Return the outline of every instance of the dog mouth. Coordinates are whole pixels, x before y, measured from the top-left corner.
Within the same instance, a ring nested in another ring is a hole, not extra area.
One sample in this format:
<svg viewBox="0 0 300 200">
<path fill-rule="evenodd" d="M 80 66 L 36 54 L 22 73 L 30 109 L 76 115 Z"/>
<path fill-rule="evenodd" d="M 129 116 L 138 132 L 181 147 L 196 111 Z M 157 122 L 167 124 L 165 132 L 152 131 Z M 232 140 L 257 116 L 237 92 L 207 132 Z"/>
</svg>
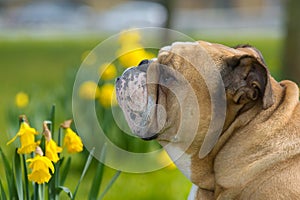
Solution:
<svg viewBox="0 0 300 200">
<path fill-rule="evenodd" d="M 143 140 L 148 141 L 152 140 L 157 139 L 158 135 L 160 134 L 156 133 L 155 134 L 151 135 L 153 136 L 147 137 L 142 138 Z"/>
<path fill-rule="evenodd" d="M 133 67 L 126 70 L 123 73 L 116 81 L 116 89 L 117 99 L 118 103 L 124 114 L 126 120 L 133 134 L 145 140 L 152 140 L 157 138 L 164 125 L 166 113 L 162 105 L 159 104 L 159 98 L 161 98 L 160 90 L 158 82 L 158 70 L 153 66 L 151 66 L 154 60 L 143 60 L 137 67 Z"/>
</svg>

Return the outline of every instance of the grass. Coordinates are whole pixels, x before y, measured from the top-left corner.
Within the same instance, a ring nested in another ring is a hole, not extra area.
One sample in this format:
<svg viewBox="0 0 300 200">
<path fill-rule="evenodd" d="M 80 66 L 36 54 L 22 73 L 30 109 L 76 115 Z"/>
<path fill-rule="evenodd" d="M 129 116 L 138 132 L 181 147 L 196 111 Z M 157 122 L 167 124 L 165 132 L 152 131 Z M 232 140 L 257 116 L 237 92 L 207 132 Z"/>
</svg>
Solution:
<svg viewBox="0 0 300 200">
<path fill-rule="evenodd" d="M 0 131 L 5 132 L 7 127 L 5 127 L 6 122 L 5 117 L 3 114 L 8 105 L 14 102 L 14 97 L 17 92 L 22 91 L 38 96 L 43 99 L 46 98 L 50 98 L 54 91 L 64 87 L 62 85 L 69 69 L 76 69 L 79 67 L 80 63 L 81 54 L 86 50 L 93 48 L 98 42 L 97 40 L 63 41 L 58 40 L 54 41 L 16 40 L 18 41 L 0 41 L 0 59 L 1 79 L 0 90 L 2 94 L 0 110 L 1 114 L 0 121 Z"/>
<path fill-rule="evenodd" d="M 71 96 L 72 91 L 66 90 L 65 81 L 67 77 L 73 76 L 80 65 L 82 53 L 95 47 L 103 39 L 94 37 L 92 38 L 87 37 L 79 39 L 68 39 L 34 40 L 28 39 L 6 40 L 0 40 L 0 78 L 1 82 L 0 87 L 1 94 L 0 103 L 0 131 L 2 139 L 0 142 L 1 147 L 7 152 L 13 150 L 4 146 L 6 142 L 16 128 L 9 127 L 10 122 L 9 113 L 15 113 L 27 111 L 32 114 L 39 108 L 47 110 L 56 100 L 56 93 L 64 93 Z M 191 183 L 176 169 L 165 168 L 161 170 L 149 173 L 139 174 L 122 173 L 116 183 L 108 192 L 104 199 L 110 200 L 119 199 L 141 199 L 145 200 L 149 199 L 186 199 Z M 280 79 L 281 50 L 282 41 L 278 39 L 268 38 L 239 38 L 235 39 L 229 38 L 200 38 L 202 39 L 225 44 L 230 46 L 234 46 L 241 43 L 249 43 L 261 50 L 270 69 L 275 78 Z M 75 155 L 73 161 L 74 166 L 69 172 L 66 185 L 73 189 L 80 175 L 83 164 L 86 158 L 80 155 Z M 14 102 L 15 94 L 20 91 L 29 92 L 39 105 L 32 103 L 27 110 L 19 110 L 15 107 Z M 86 192 L 90 186 L 94 171 L 93 166 L 84 179 L 84 183 L 80 186 L 78 194 L 78 199 L 86 199 Z M 71 113 L 64 113 L 64 108 L 71 109 L 71 102 L 65 102 L 66 107 L 57 108 L 62 118 L 71 117 Z M 103 185 L 106 185 L 110 178 L 113 174 L 115 170 L 106 167 Z M 3 177 L 3 170 L 0 166 L 0 177 Z M 61 195 L 62 199 L 68 199 L 66 195 Z"/>
<path fill-rule="evenodd" d="M 122 172 L 120 176 L 112 187 L 108 192 L 104 198 L 104 200 L 114 200 L 123 199 L 130 200 L 137 199 L 150 200 L 154 199 L 173 200 L 178 200 L 187 199 L 187 198 L 191 184 L 182 174 L 179 170 L 171 168 L 167 168 L 153 172 L 140 174 L 136 174 L 126 173 Z M 103 182 L 103 186 L 107 185 L 110 178 L 114 175 L 115 172 L 116 171 L 106 167 L 104 172 L 105 176 Z M 85 193 L 84 187 L 81 187 L 78 194 L 78 199 L 85 199 L 79 196 Z M 93 179 L 93 171 L 90 171 L 85 180 Z M 86 184 L 90 184 L 90 182 L 86 182 Z"/>
</svg>

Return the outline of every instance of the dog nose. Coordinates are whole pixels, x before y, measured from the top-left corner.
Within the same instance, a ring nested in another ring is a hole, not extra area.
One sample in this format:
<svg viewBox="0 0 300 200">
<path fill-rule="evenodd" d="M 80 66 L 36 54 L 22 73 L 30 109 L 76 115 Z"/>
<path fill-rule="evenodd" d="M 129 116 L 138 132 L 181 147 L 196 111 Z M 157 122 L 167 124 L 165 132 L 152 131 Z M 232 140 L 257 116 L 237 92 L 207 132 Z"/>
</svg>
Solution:
<svg viewBox="0 0 300 200">
<path fill-rule="evenodd" d="M 149 60 L 147 59 L 145 59 L 141 61 L 138 65 L 138 66 L 146 64 L 149 64 Z"/>
</svg>

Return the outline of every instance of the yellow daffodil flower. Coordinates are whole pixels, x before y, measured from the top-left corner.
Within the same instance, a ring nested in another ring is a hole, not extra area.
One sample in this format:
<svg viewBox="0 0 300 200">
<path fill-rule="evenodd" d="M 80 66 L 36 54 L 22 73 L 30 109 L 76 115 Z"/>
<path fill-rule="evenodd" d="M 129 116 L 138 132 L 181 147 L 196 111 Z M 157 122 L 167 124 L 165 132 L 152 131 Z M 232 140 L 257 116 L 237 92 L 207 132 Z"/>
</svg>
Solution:
<svg viewBox="0 0 300 200">
<path fill-rule="evenodd" d="M 140 33 L 136 30 L 133 30 L 129 31 L 122 31 L 119 37 L 119 42 L 121 46 L 121 48 L 117 51 L 118 61 L 119 59 L 121 65 L 126 68 L 134 66 L 137 66 L 141 60 L 154 58 L 153 57 L 155 56 L 153 54 L 146 51 L 140 43 L 141 37 Z"/>
<path fill-rule="evenodd" d="M 29 167 L 30 169 L 31 167 L 32 171 L 29 175 L 28 173 L 28 179 L 39 184 L 46 183 L 50 180 L 51 176 L 49 169 L 51 170 L 51 173 L 54 173 L 55 169 L 53 164 L 49 158 L 42 155 L 42 152 L 41 154 L 37 153 L 35 157 L 31 159 L 27 159 L 26 162 L 30 162 Z M 41 153 L 41 148 L 40 150 L 39 146 L 37 151 L 40 151 Z"/>
<path fill-rule="evenodd" d="M 20 108 L 23 108 L 27 106 L 29 102 L 29 98 L 28 94 L 27 94 L 23 92 L 20 92 L 16 94 L 15 101 L 16 106 Z"/>
<path fill-rule="evenodd" d="M 102 106 L 107 108 L 113 106 L 115 106 L 117 103 L 115 92 L 115 90 L 114 85 L 109 83 L 110 84 L 104 84 L 104 85 L 100 87 L 99 96 L 99 101 Z"/>
<path fill-rule="evenodd" d="M 52 139 L 52 136 L 50 131 L 47 125 L 47 121 L 44 121 L 43 126 L 44 131 L 43 132 L 44 135 L 46 140 L 45 149 L 46 152 L 45 155 L 47 157 L 52 161 L 55 163 L 59 160 L 58 153 L 62 152 L 62 148 L 58 146 L 57 146 L 56 142 Z"/>
<path fill-rule="evenodd" d="M 20 137 L 21 147 L 17 149 L 19 150 L 17 152 L 20 154 L 28 154 L 34 151 L 39 144 L 39 142 L 35 142 L 35 135 L 39 134 L 38 133 L 34 128 L 31 128 L 27 121 L 22 121 L 24 122 L 21 122 L 20 128 L 18 132 L 14 138 L 7 142 L 7 145 L 11 144 L 17 137 Z"/>
<path fill-rule="evenodd" d="M 95 82 L 89 81 L 84 82 L 80 87 L 79 90 L 79 96 L 83 99 L 93 100 L 99 96 L 99 90 L 98 86 Z"/>
<path fill-rule="evenodd" d="M 66 134 L 65 132 L 64 142 L 64 146 L 66 146 L 69 153 L 74 153 L 81 152 L 83 149 L 83 145 L 81 139 L 71 128 L 68 128 L 65 130 Z"/>
<path fill-rule="evenodd" d="M 137 66 L 141 60 L 148 59 L 150 59 L 154 57 L 154 55 L 145 51 L 144 49 L 136 49 L 138 50 L 134 50 L 119 56 L 118 58 L 122 66 L 126 68 L 130 67 Z"/>
<path fill-rule="evenodd" d="M 83 145 L 81 139 L 70 127 L 72 120 L 67 120 L 60 126 L 65 129 L 64 146 L 67 147 L 67 151 L 70 153 L 74 153 L 81 152 L 83 149 Z"/>
<path fill-rule="evenodd" d="M 59 160 L 58 153 L 62 152 L 62 148 L 58 146 L 57 145 L 55 141 L 51 139 L 50 141 L 46 141 L 46 145 L 45 147 L 46 151 L 46 155 L 45 156 L 49 158 L 49 159 L 55 163 Z"/>
<path fill-rule="evenodd" d="M 100 75 L 102 80 L 110 80 L 115 78 L 117 74 L 117 70 L 115 65 L 111 63 L 106 63 L 102 64 L 99 68 L 99 75 Z"/>
<path fill-rule="evenodd" d="M 139 31 L 137 30 L 125 30 L 121 32 L 119 38 L 119 43 L 122 45 L 130 44 L 139 43 L 141 39 L 141 35 Z"/>
</svg>

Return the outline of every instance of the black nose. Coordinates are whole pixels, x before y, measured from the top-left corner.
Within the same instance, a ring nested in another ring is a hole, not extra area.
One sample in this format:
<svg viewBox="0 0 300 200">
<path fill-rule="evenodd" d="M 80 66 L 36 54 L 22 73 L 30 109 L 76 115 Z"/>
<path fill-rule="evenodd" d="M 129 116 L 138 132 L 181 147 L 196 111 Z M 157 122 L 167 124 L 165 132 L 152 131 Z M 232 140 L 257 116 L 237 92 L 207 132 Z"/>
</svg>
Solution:
<svg viewBox="0 0 300 200">
<path fill-rule="evenodd" d="M 146 64 L 149 64 L 149 60 L 145 59 L 141 61 L 138 65 L 138 66 Z"/>
</svg>

